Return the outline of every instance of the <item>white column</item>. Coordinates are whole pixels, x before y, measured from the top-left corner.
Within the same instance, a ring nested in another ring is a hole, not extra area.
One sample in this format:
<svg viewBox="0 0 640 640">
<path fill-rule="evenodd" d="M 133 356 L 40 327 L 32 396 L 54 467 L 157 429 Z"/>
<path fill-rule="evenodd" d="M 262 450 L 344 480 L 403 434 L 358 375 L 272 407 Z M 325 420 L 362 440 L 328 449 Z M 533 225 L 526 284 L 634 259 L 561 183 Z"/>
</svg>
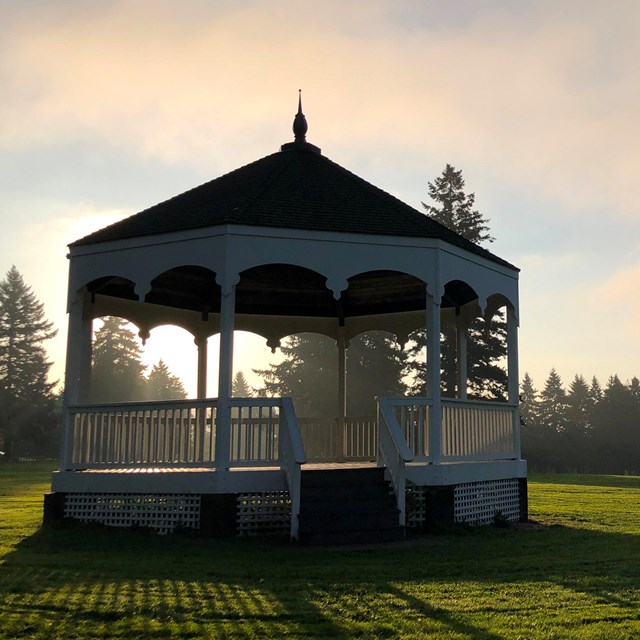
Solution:
<svg viewBox="0 0 640 640">
<path fill-rule="evenodd" d="M 439 464 L 441 455 L 441 382 L 440 331 L 441 327 L 440 314 L 440 300 L 435 300 L 433 296 L 427 293 L 426 315 L 427 327 L 427 396 L 431 399 L 432 403 L 429 418 L 429 451 L 433 464 Z"/>
<path fill-rule="evenodd" d="M 69 418 L 67 408 L 71 405 L 87 402 L 90 386 L 92 341 L 92 319 L 84 317 L 84 309 L 87 297 L 83 294 L 78 294 L 75 300 L 71 303 L 69 311 L 64 393 L 63 406 L 63 417 L 64 431 L 61 446 L 61 468 L 65 468 L 71 460 L 72 440 L 72 425 Z"/>
<path fill-rule="evenodd" d="M 468 370 L 467 355 L 467 329 L 461 316 L 456 316 L 456 354 L 457 376 L 457 397 L 461 399 L 467 399 Z"/>
<path fill-rule="evenodd" d="M 219 374 L 216 429 L 215 452 L 215 463 L 217 471 L 223 471 L 229 468 L 231 413 L 230 401 L 232 389 L 233 357 L 234 321 L 235 307 L 235 286 L 231 286 L 229 292 L 222 291 L 221 298 L 220 327 Z"/>
<path fill-rule="evenodd" d="M 345 432 L 346 426 L 346 338 L 345 327 L 342 325 L 338 327 L 337 343 L 338 351 L 338 417 L 337 421 L 338 433 L 337 446 L 338 458 L 343 461 L 346 457 L 346 436 Z"/>
<path fill-rule="evenodd" d="M 514 452 L 519 460 L 521 456 L 520 429 L 519 402 L 519 383 L 518 360 L 518 322 L 515 314 L 515 310 L 507 305 L 507 360 L 508 382 L 508 402 L 515 407 L 513 415 L 513 438 Z"/>
<path fill-rule="evenodd" d="M 207 392 L 207 367 L 208 347 L 207 336 L 198 336 L 194 341 L 197 347 L 198 354 L 197 373 L 197 398 L 202 399 L 206 398 Z"/>
</svg>

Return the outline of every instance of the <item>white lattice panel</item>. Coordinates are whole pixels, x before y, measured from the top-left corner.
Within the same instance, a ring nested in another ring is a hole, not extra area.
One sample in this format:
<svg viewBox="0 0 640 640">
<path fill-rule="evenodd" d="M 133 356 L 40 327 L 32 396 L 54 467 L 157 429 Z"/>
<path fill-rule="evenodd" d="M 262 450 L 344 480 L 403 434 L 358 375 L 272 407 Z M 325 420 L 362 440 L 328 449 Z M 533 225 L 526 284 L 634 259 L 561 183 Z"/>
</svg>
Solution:
<svg viewBox="0 0 640 640">
<path fill-rule="evenodd" d="M 424 526 L 426 519 L 426 501 L 425 494 L 427 489 L 423 486 L 418 486 L 412 483 L 408 482 L 406 488 L 406 526 L 410 528 L 418 528 Z"/>
<path fill-rule="evenodd" d="M 456 521 L 472 525 L 480 525 L 493 524 L 496 513 L 500 513 L 504 519 L 511 522 L 518 521 L 520 517 L 519 483 L 517 479 L 504 479 L 489 481 L 467 483 L 456 486 L 454 490 L 454 517 Z"/>
<path fill-rule="evenodd" d="M 237 498 L 237 529 L 238 535 L 272 534 L 289 534 L 291 522 L 291 501 L 287 491 L 272 491 L 270 492 L 256 492 L 239 494 Z"/>
<path fill-rule="evenodd" d="M 161 534 L 170 533 L 177 527 L 199 529 L 201 496 L 188 494 L 129 494 L 117 493 L 111 494 L 99 493 L 67 493 L 65 501 L 65 517 L 73 518 L 85 522 L 97 522 L 108 526 L 121 527 L 139 527 L 150 528 Z"/>
</svg>

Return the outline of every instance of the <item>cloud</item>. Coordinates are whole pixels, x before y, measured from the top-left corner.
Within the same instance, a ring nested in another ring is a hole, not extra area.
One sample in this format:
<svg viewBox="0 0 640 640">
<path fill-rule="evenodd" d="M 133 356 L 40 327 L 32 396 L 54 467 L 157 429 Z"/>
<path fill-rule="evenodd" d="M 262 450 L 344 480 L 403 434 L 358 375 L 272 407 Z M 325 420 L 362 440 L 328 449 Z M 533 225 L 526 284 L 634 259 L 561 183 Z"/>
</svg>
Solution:
<svg viewBox="0 0 640 640">
<path fill-rule="evenodd" d="M 424 153 L 472 165 L 494 177 L 543 193 L 579 213 L 586 208 L 605 207 L 615 215 L 636 216 L 640 190 L 635 168 L 640 165 L 638 113 L 640 98 L 635 65 L 640 53 L 640 43 L 631 27 L 640 15 L 638 3 L 621 1 L 605 9 L 597 2 L 539 3 L 539 9 L 525 12 L 490 3 L 486 12 L 473 11 L 470 20 L 443 25 L 417 3 L 408 3 L 407 15 L 401 19 L 393 2 L 349 3 L 329 1 L 318 6 L 291 2 L 215 3 L 119 2 L 65 16 L 66 20 L 24 20 L 13 23 L 4 54 L 3 83 L 7 90 L 0 111 L 0 147 L 13 148 L 88 137 L 172 162 L 232 168 L 265 153 L 291 138 L 290 126 L 297 88 L 303 87 L 311 139 L 333 155 L 381 151 L 388 164 L 412 163 Z"/>
</svg>

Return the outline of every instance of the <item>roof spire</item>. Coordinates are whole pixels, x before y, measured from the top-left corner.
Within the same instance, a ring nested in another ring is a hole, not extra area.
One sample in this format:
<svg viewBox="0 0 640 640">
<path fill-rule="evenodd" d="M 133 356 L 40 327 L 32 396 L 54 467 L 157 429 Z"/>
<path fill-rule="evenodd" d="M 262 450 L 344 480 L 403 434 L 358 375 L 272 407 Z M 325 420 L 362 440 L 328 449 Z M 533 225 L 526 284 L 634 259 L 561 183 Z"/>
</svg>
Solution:
<svg viewBox="0 0 640 640">
<path fill-rule="evenodd" d="M 304 114 L 302 110 L 302 106 L 301 89 L 299 89 L 298 110 L 294 118 L 293 125 L 293 130 L 295 138 L 293 142 L 288 143 L 281 145 L 281 151 L 287 151 L 292 150 L 310 152 L 321 154 L 321 149 L 306 141 L 306 135 L 308 128 L 307 122 Z"/>
<path fill-rule="evenodd" d="M 295 142 L 306 142 L 306 133 L 308 129 L 308 125 L 305 117 L 302 111 L 301 90 L 299 88 L 299 94 L 298 111 L 295 116 L 293 126 L 293 130 L 295 137 Z"/>
</svg>

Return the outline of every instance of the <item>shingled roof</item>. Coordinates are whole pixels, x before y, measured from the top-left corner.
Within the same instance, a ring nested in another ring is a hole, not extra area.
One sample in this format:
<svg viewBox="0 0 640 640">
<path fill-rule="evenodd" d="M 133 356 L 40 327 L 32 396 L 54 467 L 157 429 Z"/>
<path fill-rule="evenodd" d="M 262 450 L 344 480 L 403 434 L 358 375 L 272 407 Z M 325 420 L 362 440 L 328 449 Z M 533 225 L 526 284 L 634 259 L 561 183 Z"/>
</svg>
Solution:
<svg viewBox="0 0 640 640">
<path fill-rule="evenodd" d="M 226 224 L 362 234 L 440 239 L 497 263 L 513 268 L 509 263 L 458 235 L 420 212 L 321 155 L 320 150 L 296 134 L 296 142 L 283 145 L 281 150 L 192 189 L 76 241 L 69 246 L 82 246 L 111 241 L 217 226 Z"/>
</svg>

